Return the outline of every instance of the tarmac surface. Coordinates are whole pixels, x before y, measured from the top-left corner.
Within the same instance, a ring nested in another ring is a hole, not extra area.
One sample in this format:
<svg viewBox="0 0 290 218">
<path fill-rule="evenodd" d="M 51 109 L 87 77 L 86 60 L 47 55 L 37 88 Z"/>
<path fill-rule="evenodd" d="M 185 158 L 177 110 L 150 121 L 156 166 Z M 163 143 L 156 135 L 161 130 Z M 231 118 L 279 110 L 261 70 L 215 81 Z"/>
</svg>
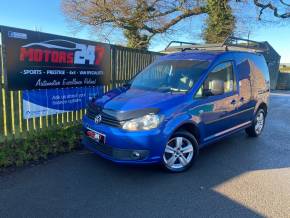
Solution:
<svg viewBox="0 0 290 218">
<path fill-rule="evenodd" d="M 290 93 L 272 93 L 271 98 L 270 109 L 265 128 L 263 134 L 258 138 L 249 138 L 243 131 L 201 150 L 200 155 L 194 166 L 185 173 L 173 174 L 168 173 L 156 166 L 137 167 L 129 166 L 118 166 L 95 155 L 85 150 L 78 151 L 51 159 L 45 164 L 20 168 L 13 172 L 0 176 L 0 217 L 101 217 L 196 217 L 290 217 Z"/>
</svg>

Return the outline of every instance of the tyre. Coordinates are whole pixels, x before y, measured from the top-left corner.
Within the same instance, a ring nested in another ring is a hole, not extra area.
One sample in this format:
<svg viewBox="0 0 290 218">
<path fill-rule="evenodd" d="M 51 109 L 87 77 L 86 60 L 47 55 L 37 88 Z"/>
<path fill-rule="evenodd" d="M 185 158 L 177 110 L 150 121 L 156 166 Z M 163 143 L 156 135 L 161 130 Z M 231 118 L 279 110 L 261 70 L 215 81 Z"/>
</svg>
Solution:
<svg viewBox="0 0 290 218">
<path fill-rule="evenodd" d="M 196 159 L 198 155 L 199 151 L 197 140 L 195 138 L 192 134 L 186 131 L 177 131 L 168 141 L 163 154 L 162 160 L 162 164 L 164 168 L 171 172 L 181 172 L 187 170 L 193 163 Z"/>
<path fill-rule="evenodd" d="M 265 113 L 264 109 L 260 108 L 257 112 L 251 126 L 245 129 L 246 133 L 251 137 L 258 137 L 262 132 L 264 128 L 265 122 L 266 113 Z"/>
</svg>

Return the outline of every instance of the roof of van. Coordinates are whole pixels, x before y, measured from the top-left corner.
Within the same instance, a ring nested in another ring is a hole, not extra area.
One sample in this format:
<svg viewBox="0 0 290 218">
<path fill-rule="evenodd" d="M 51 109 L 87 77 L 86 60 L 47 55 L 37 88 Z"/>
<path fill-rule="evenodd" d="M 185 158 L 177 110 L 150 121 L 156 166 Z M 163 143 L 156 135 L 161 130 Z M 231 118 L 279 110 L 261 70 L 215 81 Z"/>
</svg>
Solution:
<svg viewBox="0 0 290 218">
<path fill-rule="evenodd" d="M 208 50 L 199 50 L 195 51 L 187 51 L 174 53 L 160 57 L 159 61 L 160 60 L 196 60 L 213 61 L 216 57 L 221 55 L 224 54 L 229 55 L 235 53 L 254 54 L 258 54 L 256 53 L 249 52 L 243 51 L 233 51 L 215 50 L 212 51 Z"/>
</svg>

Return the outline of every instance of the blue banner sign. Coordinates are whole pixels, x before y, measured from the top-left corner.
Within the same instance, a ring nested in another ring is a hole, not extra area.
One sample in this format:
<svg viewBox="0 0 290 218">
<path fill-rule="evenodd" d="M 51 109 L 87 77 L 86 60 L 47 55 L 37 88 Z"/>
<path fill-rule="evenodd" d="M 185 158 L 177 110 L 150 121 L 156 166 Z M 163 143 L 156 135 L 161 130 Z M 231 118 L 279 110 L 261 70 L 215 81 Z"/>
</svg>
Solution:
<svg viewBox="0 0 290 218">
<path fill-rule="evenodd" d="M 58 89 L 36 90 L 29 90 L 23 91 L 23 111 L 24 119 L 32 118 L 55 114 L 78 110 L 86 108 L 87 103 L 93 98 L 103 95 L 103 86 L 99 86 L 97 87 L 90 87 L 74 88 Z"/>
</svg>

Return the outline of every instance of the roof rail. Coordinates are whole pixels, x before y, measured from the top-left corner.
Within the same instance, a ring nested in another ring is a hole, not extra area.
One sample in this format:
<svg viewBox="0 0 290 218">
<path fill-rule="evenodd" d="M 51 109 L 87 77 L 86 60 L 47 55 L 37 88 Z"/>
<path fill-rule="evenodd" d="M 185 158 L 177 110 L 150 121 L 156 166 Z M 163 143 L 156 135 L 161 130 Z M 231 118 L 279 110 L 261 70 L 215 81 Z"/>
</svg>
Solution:
<svg viewBox="0 0 290 218">
<path fill-rule="evenodd" d="M 177 41 L 172 41 L 166 46 L 165 50 L 169 48 L 171 45 L 175 43 L 180 44 L 181 47 L 183 44 L 192 45 L 196 45 L 196 43 L 189 42 Z"/>
<path fill-rule="evenodd" d="M 228 36 L 223 43 L 223 45 L 234 46 L 240 47 L 243 48 L 262 49 L 265 49 L 265 46 L 263 46 L 263 42 L 260 42 L 248 39 L 241 38 L 233 36 Z"/>
<path fill-rule="evenodd" d="M 199 44 L 191 42 L 173 41 L 170 42 L 166 47 L 164 51 L 166 53 L 167 53 L 190 50 L 222 50 L 229 51 L 227 50 L 242 51 L 259 52 L 263 52 L 268 50 L 268 48 L 266 47 L 260 42 L 255 41 L 247 39 L 240 38 L 232 36 L 230 36 L 225 39 L 223 43 L 209 44 Z M 172 46 L 172 44 L 176 44 L 175 43 L 179 44 L 179 46 Z"/>
</svg>

